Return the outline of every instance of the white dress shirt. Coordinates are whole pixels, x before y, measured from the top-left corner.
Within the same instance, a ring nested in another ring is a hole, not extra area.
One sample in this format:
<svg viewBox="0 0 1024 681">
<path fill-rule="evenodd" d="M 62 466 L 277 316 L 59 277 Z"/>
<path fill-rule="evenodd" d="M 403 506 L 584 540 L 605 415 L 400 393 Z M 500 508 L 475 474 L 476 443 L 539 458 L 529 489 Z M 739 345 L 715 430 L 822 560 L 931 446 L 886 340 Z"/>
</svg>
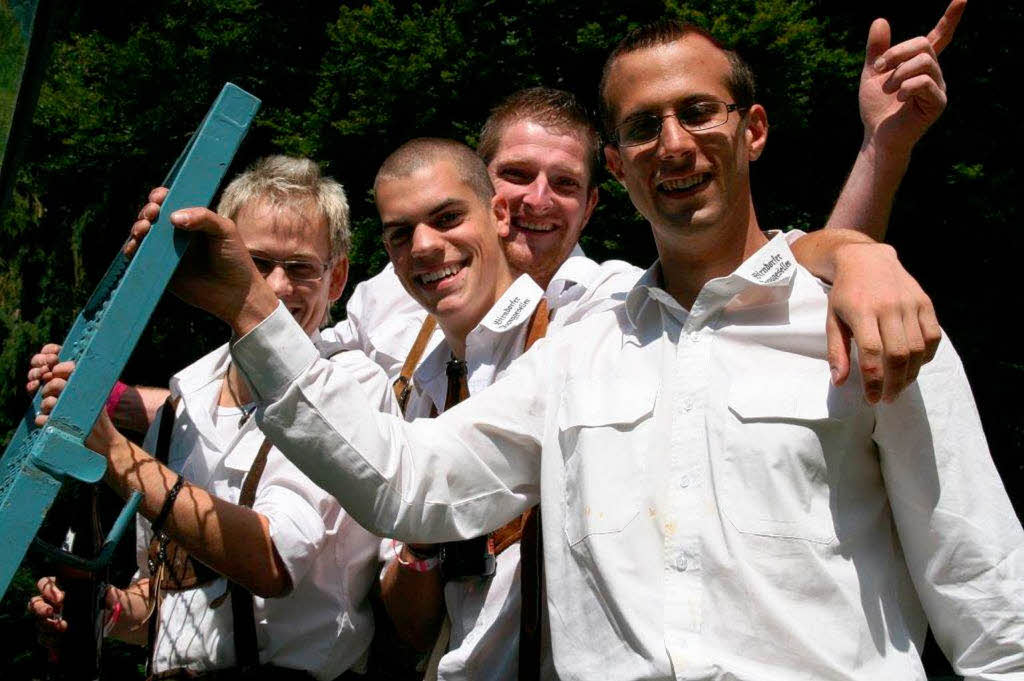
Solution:
<svg viewBox="0 0 1024 681">
<path fill-rule="evenodd" d="M 294 586 L 287 596 L 269 599 L 253 596 L 260 662 L 309 671 L 317 679 L 330 679 L 361 662 L 373 633 L 372 615 L 366 597 L 376 575 L 378 538 L 361 528 L 331 496 L 316 486 L 277 450 L 271 448 L 252 509 L 268 518 L 270 535 Z M 253 419 L 225 423 L 230 414 L 221 411 L 219 424 L 214 421 L 222 381 L 231 360 L 225 345 L 171 378 L 171 395 L 181 396 L 169 450 L 168 466 L 221 500 L 238 503 L 244 479 L 265 437 Z M 197 670 L 221 669 L 235 665 L 232 610 L 229 598 L 214 609 L 209 605 L 229 588 L 226 579 L 219 578 L 204 587 L 178 592 L 164 592 L 154 658 L 154 672 L 184 666 Z M 353 377 L 367 404 L 375 410 L 393 411 L 392 394 L 383 372 L 359 353 L 343 352 L 326 361 Z M 148 522 L 140 516 L 137 548 L 140 577 L 148 577 L 147 550 L 152 534 Z M 146 437 L 145 450 L 154 453 L 159 425 L 159 416 Z M 323 344 L 326 354 L 337 350 Z"/>
<path fill-rule="evenodd" d="M 590 317 L 537 344 L 490 388 L 434 419 L 407 423 L 366 410 L 356 385 L 320 359 L 289 316 L 277 312 L 233 346 L 232 353 L 257 390 L 261 425 L 290 460 L 338 497 L 365 527 L 410 541 L 447 541 L 481 535 L 541 500 L 548 614 L 555 667 L 561 679 L 720 679 L 782 681 L 797 679 L 925 679 L 919 656 L 927 621 L 958 672 L 970 679 L 1024 679 L 1024 535 L 992 463 L 962 365 L 947 338 L 913 385 L 891 404 L 867 405 L 857 375 L 838 388 L 830 384 L 824 337 L 826 287 L 797 265 L 784 239 L 775 237 L 728 276 L 708 281 L 688 311 L 658 286 L 658 268 L 650 269 L 622 306 Z"/>
<path fill-rule="evenodd" d="M 389 263 L 379 274 L 357 285 L 346 307 L 346 319 L 322 333 L 325 340 L 338 342 L 346 349 L 358 349 L 376 362 L 393 379 L 397 376 L 416 339 L 426 314 L 425 310 L 409 296 Z M 578 243 L 552 279 L 545 293 L 552 316 L 552 327 L 549 332 L 624 300 L 626 293 L 641 276 L 642 270 L 622 261 L 612 260 L 599 264 L 587 258 Z M 440 327 L 436 327 L 424 355 L 442 343 L 444 338 Z"/>
</svg>

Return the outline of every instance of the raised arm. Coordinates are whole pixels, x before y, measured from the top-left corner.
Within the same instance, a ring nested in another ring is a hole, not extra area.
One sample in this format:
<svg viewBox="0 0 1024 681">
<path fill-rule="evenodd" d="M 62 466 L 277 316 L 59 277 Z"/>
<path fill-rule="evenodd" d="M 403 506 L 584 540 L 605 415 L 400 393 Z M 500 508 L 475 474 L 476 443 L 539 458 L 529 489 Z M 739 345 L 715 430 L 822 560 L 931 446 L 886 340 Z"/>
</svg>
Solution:
<svg viewBox="0 0 1024 681">
<path fill-rule="evenodd" d="M 473 538 L 493 530 L 539 502 L 540 441 L 552 403 L 558 405 L 532 351 L 520 359 L 510 375 L 468 401 L 434 419 L 419 419 L 409 424 L 368 404 L 349 372 L 319 358 L 311 343 L 283 306 L 231 346 L 233 360 L 254 389 L 260 404 L 255 415 L 263 432 L 305 474 L 334 497 L 368 531 L 410 542 L 433 543 Z"/>
<path fill-rule="evenodd" d="M 864 129 L 864 138 L 854 164 L 826 226 L 858 230 L 878 240 L 884 239 L 896 191 L 907 169 L 913 147 L 946 106 L 946 87 L 937 57 L 950 42 L 968 0 L 952 0 L 943 16 L 929 34 L 891 46 L 891 29 L 886 19 L 876 19 L 870 28 L 859 90 L 859 106 Z"/>
</svg>

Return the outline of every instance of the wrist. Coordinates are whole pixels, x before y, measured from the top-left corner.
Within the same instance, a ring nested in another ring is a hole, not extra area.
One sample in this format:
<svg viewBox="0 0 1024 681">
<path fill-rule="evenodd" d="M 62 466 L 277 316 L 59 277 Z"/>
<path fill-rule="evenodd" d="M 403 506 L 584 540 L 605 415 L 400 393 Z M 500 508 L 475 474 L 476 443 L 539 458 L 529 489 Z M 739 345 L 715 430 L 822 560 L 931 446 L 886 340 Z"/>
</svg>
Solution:
<svg viewBox="0 0 1024 681">
<path fill-rule="evenodd" d="M 416 550 L 407 544 L 399 545 L 398 541 L 392 540 L 392 549 L 396 561 L 402 569 L 420 573 L 432 572 L 440 566 L 439 545 L 417 545 Z"/>
<path fill-rule="evenodd" d="M 880 179 L 885 179 L 893 175 L 901 177 L 905 172 L 909 164 L 914 143 L 903 144 L 890 140 L 879 140 L 876 132 L 865 130 L 865 135 L 863 139 L 859 154 L 871 167 L 876 169 Z"/>
<path fill-rule="evenodd" d="M 243 304 L 233 316 L 227 320 L 237 338 L 245 336 L 275 311 L 279 303 L 278 297 L 261 277 L 250 286 Z"/>
</svg>

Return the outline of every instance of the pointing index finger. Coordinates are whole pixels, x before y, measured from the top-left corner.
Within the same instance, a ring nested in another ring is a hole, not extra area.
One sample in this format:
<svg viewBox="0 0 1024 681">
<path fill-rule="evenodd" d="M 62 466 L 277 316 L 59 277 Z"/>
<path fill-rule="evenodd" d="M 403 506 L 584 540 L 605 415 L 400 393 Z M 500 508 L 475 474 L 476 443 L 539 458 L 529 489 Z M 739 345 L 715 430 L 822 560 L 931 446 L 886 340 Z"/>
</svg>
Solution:
<svg viewBox="0 0 1024 681">
<path fill-rule="evenodd" d="M 936 54 L 941 53 L 949 44 L 966 7 L 967 0 L 952 0 L 945 12 L 936 25 L 927 35 L 927 39 L 931 43 Z"/>
</svg>

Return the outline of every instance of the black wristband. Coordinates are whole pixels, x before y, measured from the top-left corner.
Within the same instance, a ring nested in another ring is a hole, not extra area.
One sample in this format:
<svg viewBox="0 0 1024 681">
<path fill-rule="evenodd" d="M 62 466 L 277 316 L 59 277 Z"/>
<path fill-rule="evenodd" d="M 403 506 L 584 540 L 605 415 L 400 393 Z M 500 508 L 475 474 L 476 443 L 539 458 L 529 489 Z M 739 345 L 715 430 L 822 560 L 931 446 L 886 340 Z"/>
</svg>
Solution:
<svg viewBox="0 0 1024 681">
<path fill-rule="evenodd" d="M 177 496 L 181 489 L 184 483 L 184 478 L 179 474 L 175 482 L 169 491 L 161 508 L 157 516 L 151 525 L 152 531 L 154 535 L 158 535 L 162 532 L 162 528 L 166 521 L 171 511 Z"/>
</svg>

